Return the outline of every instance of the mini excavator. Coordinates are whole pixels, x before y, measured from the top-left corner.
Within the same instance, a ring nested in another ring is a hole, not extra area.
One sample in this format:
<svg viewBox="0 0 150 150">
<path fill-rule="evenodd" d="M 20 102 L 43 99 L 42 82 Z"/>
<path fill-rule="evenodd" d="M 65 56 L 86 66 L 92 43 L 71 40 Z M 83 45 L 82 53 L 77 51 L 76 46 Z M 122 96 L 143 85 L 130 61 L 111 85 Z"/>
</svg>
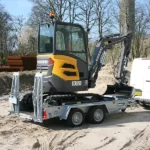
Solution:
<svg viewBox="0 0 150 150">
<path fill-rule="evenodd" d="M 130 52 L 132 33 L 129 33 L 125 35 L 115 34 L 106 36 L 100 39 L 97 43 L 93 53 L 90 65 L 88 59 L 87 34 L 81 25 L 57 21 L 54 21 L 54 13 L 51 13 L 52 23 L 44 23 L 39 25 L 38 40 L 37 70 L 38 74 L 42 76 L 41 84 L 34 83 L 34 88 L 33 93 L 25 95 L 20 103 L 22 108 L 26 111 L 34 111 L 34 116 L 36 119 L 39 118 L 53 118 L 58 112 L 56 114 L 51 110 L 46 109 L 49 106 L 56 106 L 63 107 L 67 105 L 68 106 L 66 114 L 70 114 L 68 118 L 74 114 L 78 115 L 74 119 L 69 119 L 69 123 L 70 121 L 73 126 L 80 126 L 83 120 L 78 122 L 79 117 L 83 119 L 84 117 L 80 114 L 84 114 L 83 113 L 79 107 L 83 106 L 82 104 L 93 106 L 95 107 L 94 103 L 98 103 L 105 100 L 106 96 L 104 96 L 92 93 L 84 94 L 75 92 L 81 91 L 85 91 L 96 86 L 96 82 L 99 72 L 103 66 L 107 50 L 110 50 L 113 45 L 120 43 L 122 43 L 122 48 L 120 60 L 120 63 L 117 69 L 116 84 L 114 85 L 108 85 L 107 89 L 104 95 L 110 95 L 114 98 L 112 95 L 119 93 L 119 95 L 123 94 L 124 97 L 130 97 L 132 92 L 132 88 L 127 85 L 126 75 L 126 71 L 125 69 L 127 65 Z M 74 108 L 71 112 L 71 114 L 68 111 L 69 107 L 71 110 L 72 106 Z M 103 110 L 109 112 L 107 105 Z M 98 123 L 102 122 L 102 120 L 94 121 L 92 122 Z M 92 111 L 89 118 L 92 118 L 92 114 L 93 110 L 89 109 Z M 10 96 L 10 101 L 12 102 L 13 93 L 11 97 Z M 63 119 L 64 113 L 65 108 L 63 110 L 63 114 L 61 119 Z M 75 110 L 75 104 L 79 106 Z M 111 96 L 107 96 L 107 101 L 108 99 Z M 121 105 L 115 106 L 120 108 Z M 125 110 L 124 106 L 121 110 Z M 78 109 L 78 113 L 74 111 Z M 43 85 L 41 87 L 37 85 Z M 40 102 L 37 103 L 38 99 Z M 16 104 L 19 102 L 15 102 Z M 86 107 L 88 112 L 88 108 Z"/>
<path fill-rule="evenodd" d="M 122 36 L 118 34 L 109 35 L 100 39 L 97 44 L 94 51 L 90 65 L 88 65 L 88 53 L 87 40 L 86 33 L 81 25 L 55 21 L 50 24 L 46 23 L 39 26 L 38 44 L 37 67 L 37 71 L 47 76 L 46 80 L 43 83 L 44 93 L 52 93 L 84 91 L 90 88 L 94 88 L 98 75 L 98 73 L 101 69 L 103 65 L 107 50 L 111 48 L 114 45 L 122 42 L 123 44 L 122 54 L 120 60 L 120 66 L 119 64 L 117 79 L 119 84 L 126 84 L 124 73 L 125 75 L 125 67 L 127 63 L 130 51 L 131 41 L 132 36 L 131 33 Z"/>
</svg>

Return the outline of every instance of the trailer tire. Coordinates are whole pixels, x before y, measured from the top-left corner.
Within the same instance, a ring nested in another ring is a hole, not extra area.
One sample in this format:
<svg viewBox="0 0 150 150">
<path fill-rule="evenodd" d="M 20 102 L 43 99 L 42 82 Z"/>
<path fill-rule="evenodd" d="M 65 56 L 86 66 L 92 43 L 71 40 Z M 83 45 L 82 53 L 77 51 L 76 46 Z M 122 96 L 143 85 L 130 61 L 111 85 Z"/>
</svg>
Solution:
<svg viewBox="0 0 150 150">
<path fill-rule="evenodd" d="M 82 110 L 77 108 L 73 109 L 71 109 L 71 110 L 68 117 L 66 121 L 68 126 L 73 127 L 78 127 L 83 125 L 85 118 L 85 116 Z"/>
<path fill-rule="evenodd" d="M 125 109 L 120 110 L 123 112 L 124 112 L 127 110 Z"/>
<path fill-rule="evenodd" d="M 95 107 L 91 107 L 88 112 L 87 117 L 88 122 L 94 124 L 99 124 L 103 122 L 105 118 L 105 111 L 103 107 L 97 106 Z"/>
<path fill-rule="evenodd" d="M 149 106 L 144 102 L 139 101 L 139 105 L 145 108 L 147 108 Z"/>
</svg>

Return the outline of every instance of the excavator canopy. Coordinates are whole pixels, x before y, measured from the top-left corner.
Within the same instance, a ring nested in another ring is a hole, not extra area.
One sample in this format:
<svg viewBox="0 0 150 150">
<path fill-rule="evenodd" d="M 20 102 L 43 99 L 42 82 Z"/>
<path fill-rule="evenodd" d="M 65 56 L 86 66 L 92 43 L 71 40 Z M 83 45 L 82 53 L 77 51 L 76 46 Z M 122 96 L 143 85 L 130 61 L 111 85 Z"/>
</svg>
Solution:
<svg viewBox="0 0 150 150">
<path fill-rule="evenodd" d="M 52 53 L 53 54 L 57 54 L 68 55 L 76 58 L 76 57 L 80 59 L 85 62 L 87 62 L 87 49 L 86 38 L 84 30 L 81 25 L 68 23 L 60 22 L 55 22 L 51 24 L 45 23 L 46 24 L 41 24 L 39 28 L 39 38 L 38 53 L 41 54 L 48 54 Z"/>
</svg>

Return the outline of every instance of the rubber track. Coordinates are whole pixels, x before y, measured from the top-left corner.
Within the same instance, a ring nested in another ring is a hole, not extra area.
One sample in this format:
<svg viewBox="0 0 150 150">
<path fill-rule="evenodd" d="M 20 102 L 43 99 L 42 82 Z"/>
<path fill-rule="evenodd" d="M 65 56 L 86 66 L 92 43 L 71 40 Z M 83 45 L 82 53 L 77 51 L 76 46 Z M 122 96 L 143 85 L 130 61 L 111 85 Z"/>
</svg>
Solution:
<svg viewBox="0 0 150 150">
<path fill-rule="evenodd" d="M 77 102 L 78 101 L 88 102 L 95 101 L 99 101 L 103 99 L 102 96 L 98 95 L 99 94 L 87 93 L 89 94 L 85 93 L 60 93 L 56 94 L 46 94 L 43 99 L 45 100 L 45 99 L 49 100 L 47 102 L 50 100 L 54 100 L 56 101 L 61 100 L 61 103 L 65 102 L 68 103 L 72 103 L 72 104 Z M 20 110 L 24 111 L 28 111 L 32 112 L 33 110 L 33 104 L 32 97 L 32 93 L 29 93 L 25 95 L 24 96 L 21 102 L 20 103 L 22 109 Z M 91 99 L 85 98 L 88 96 L 92 97 Z"/>
</svg>

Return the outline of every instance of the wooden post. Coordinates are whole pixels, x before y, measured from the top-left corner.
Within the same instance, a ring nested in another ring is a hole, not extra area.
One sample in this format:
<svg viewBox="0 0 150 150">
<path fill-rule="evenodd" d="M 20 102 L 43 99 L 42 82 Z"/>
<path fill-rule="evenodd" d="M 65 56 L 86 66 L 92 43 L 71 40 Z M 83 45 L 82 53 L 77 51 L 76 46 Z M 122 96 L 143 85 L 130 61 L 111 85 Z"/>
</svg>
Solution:
<svg viewBox="0 0 150 150">
<path fill-rule="evenodd" d="M 120 32 L 121 34 L 125 34 L 129 32 L 133 32 L 134 34 L 135 28 L 135 0 L 120 0 Z"/>
</svg>

